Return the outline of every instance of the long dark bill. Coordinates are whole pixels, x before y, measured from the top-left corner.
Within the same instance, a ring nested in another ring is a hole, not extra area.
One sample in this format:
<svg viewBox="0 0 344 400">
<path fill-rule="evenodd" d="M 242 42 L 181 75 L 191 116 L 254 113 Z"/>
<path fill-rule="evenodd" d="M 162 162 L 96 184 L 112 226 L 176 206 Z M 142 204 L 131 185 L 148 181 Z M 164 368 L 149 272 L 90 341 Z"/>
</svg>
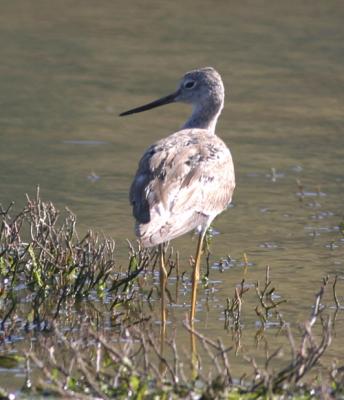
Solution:
<svg viewBox="0 0 344 400">
<path fill-rule="evenodd" d="M 142 106 L 126 111 L 118 115 L 123 116 L 124 116 L 136 113 L 138 113 L 158 107 L 164 105 L 174 102 L 178 94 L 178 91 L 169 95 L 154 101 Z"/>
</svg>

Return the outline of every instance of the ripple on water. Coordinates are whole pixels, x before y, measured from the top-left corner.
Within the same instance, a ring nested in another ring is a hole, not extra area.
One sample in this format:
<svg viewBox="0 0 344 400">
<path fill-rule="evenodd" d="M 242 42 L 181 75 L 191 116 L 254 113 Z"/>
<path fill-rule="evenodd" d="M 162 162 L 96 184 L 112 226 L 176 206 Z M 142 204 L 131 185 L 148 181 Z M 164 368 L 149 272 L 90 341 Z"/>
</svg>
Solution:
<svg viewBox="0 0 344 400">
<path fill-rule="evenodd" d="M 313 209 L 315 208 L 319 208 L 322 207 L 322 204 L 315 200 L 314 201 L 307 203 L 306 206 Z"/>
<path fill-rule="evenodd" d="M 334 242 L 329 242 L 331 243 L 328 243 L 324 246 L 327 248 L 331 250 L 335 250 L 335 249 L 339 248 L 339 245 Z"/>
<path fill-rule="evenodd" d="M 278 243 L 274 242 L 263 242 L 258 245 L 258 247 L 266 249 L 278 249 L 276 248 L 282 249 L 282 248 Z"/>
<path fill-rule="evenodd" d="M 91 172 L 87 177 L 88 180 L 92 182 L 95 182 L 99 180 L 100 179 L 100 175 L 99 177 L 95 172 Z"/>
<path fill-rule="evenodd" d="M 223 258 L 218 261 L 214 262 L 211 266 L 211 269 L 215 269 L 221 272 L 223 272 L 230 269 L 235 267 L 239 267 L 241 268 L 247 266 L 245 267 L 250 267 L 254 265 L 254 263 L 237 260 L 228 256 L 225 258 Z"/>
<path fill-rule="evenodd" d="M 316 220 L 320 220 L 334 216 L 334 213 L 330 211 L 320 211 L 315 214 L 311 215 L 311 219 Z"/>
<path fill-rule="evenodd" d="M 281 179 L 285 177 L 287 175 L 283 172 L 277 172 L 275 168 L 272 168 L 271 171 L 272 172 L 267 174 L 264 176 L 273 182 L 275 182 L 279 179 Z"/>
<path fill-rule="evenodd" d="M 296 166 L 292 166 L 291 165 L 290 170 L 296 173 L 299 173 L 303 171 L 303 167 L 299 165 L 294 165 Z"/>
<path fill-rule="evenodd" d="M 300 191 L 295 194 L 299 197 L 323 197 L 327 196 L 327 194 L 323 192 L 317 191 L 304 191 L 300 192 Z"/>
<path fill-rule="evenodd" d="M 319 236 L 324 233 L 329 233 L 338 232 L 339 228 L 336 226 L 320 226 L 322 227 L 314 226 L 308 226 L 304 227 L 304 230 L 309 232 L 309 236 Z"/>
</svg>

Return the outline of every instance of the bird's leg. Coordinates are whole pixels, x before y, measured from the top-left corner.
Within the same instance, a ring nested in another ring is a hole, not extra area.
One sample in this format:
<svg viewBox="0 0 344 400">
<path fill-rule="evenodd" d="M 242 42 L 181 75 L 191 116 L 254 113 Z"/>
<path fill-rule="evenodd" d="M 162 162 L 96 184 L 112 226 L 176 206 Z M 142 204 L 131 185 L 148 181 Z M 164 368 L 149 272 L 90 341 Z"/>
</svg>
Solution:
<svg viewBox="0 0 344 400">
<path fill-rule="evenodd" d="M 199 280 L 200 274 L 200 266 L 202 251 L 203 243 L 206 231 L 207 230 L 202 230 L 202 231 L 199 235 L 198 243 L 197 246 L 194 266 L 192 278 L 192 293 L 191 302 L 190 323 L 191 327 L 193 327 L 193 322 L 195 315 L 196 301 L 197 289 L 197 285 Z"/>
<path fill-rule="evenodd" d="M 167 273 L 165 265 L 164 243 L 159 245 L 160 255 L 160 284 L 161 306 L 161 353 L 163 353 L 166 325 L 166 307 L 165 300 L 166 296 L 165 293 L 167 277 Z"/>
<path fill-rule="evenodd" d="M 191 303 L 190 322 L 190 326 L 193 331 L 194 325 L 194 321 L 196 305 L 197 289 L 198 282 L 200 277 L 200 266 L 201 258 L 203 247 L 203 243 L 206 231 L 204 230 L 200 232 L 197 246 L 195 260 L 192 278 L 192 294 Z M 192 331 L 191 336 L 191 349 L 192 371 L 192 375 L 195 379 L 199 371 L 198 370 L 197 364 L 198 360 L 197 355 L 196 341 L 196 337 Z"/>
</svg>

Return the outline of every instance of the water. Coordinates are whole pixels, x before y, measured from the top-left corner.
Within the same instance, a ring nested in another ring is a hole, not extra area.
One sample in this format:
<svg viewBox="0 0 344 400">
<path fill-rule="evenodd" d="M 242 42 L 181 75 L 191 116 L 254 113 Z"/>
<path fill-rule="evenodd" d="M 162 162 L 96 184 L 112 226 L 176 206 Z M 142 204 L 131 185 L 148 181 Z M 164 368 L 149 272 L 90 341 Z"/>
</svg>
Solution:
<svg viewBox="0 0 344 400">
<path fill-rule="evenodd" d="M 127 252 L 125 238 L 134 239 L 131 210 L 128 204 L 128 189 L 140 156 L 149 144 L 174 131 L 183 124 L 190 111 L 185 105 L 175 105 L 128 118 L 117 118 L 120 112 L 152 100 L 174 90 L 177 81 L 187 70 L 208 65 L 215 67 L 222 75 L 227 94 L 225 107 L 216 131 L 231 148 L 236 168 L 237 184 L 232 208 L 216 219 L 215 226 L 219 233 L 212 246 L 213 262 L 229 253 L 240 264 L 245 252 L 252 264 L 247 275 L 248 281 L 264 280 L 265 266 L 269 263 L 276 290 L 289 301 L 283 308 L 285 316 L 295 324 L 303 321 L 309 313 L 311 302 L 323 276 L 339 274 L 338 293 L 343 302 L 344 241 L 338 229 L 344 213 L 344 186 L 343 163 L 344 153 L 343 74 L 344 6 L 341 1 L 247 1 L 237 2 L 220 1 L 210 7 L 208 2 L 187 0 L 182 3 L 130 2 L 61 1 L 57 2 L 15 0 L 2 5 L 0 20 L 0 42 L 2 57 L 0 68 L 0 120 L 1 150 L 0 161 L 1 203 L 5 205 L 14 199 L 18 211 L 25 201 L 25 193 L 34 194 L 36 185 L 40 185 L 42 197 L 53 202 L 62 210 L 66 205 L 77 214 L 79 229 L 83 232 L 91 227 L 117 239 L 119 258 L 125 261 Z M 221 319 L 226 296 L 233 296 L 234 286 L 243 276 L 242 268 L 238 266 L 222 272 L 211 270 L 215 290 L 208 314 L 205 310 L 206 295 L 201 295 L 198 327 L 206 334 L 228 338 L 223 332 Z M 194 251 L 196 241 L 186 236 L 173 243 L 182 253 L 183 268 L 189 271 L 186 260 Z M 344 346 L 342 337 L 336 337 L 328 356 L 337 355 Z M 337 328 L 343 327 L 343 314 L 338 315 Z M 249 322 L 254 335 L 255 318 Z"/>
</svg>

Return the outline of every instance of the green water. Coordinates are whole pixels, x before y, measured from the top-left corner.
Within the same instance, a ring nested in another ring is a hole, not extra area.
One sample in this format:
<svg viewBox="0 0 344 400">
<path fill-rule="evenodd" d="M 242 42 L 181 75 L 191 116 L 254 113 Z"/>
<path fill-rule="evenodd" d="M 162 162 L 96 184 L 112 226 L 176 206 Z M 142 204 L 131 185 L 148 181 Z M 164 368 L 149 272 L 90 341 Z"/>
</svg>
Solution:
<svg viewBox="0 0 344 400">
<path fill-rule="evenodd" d="M 186 1 L 181 2 L 135 1 L 15 1 L 1 3 L 0 24 L 1 61 L 0 66 L 0 202 L 5 205 L 14 199 L 18 211 L 25 202 L 25 193 L 34 194 L 36 185 L 40 185 L 42 197 L 62 209 L 67 206 L 78 215 L 79 229 L 84 232 L 91 227 L 116 239 L 119 258 L 125 262 L 127 251 L 125 238 L 134 239 L 133 222 L 128 201 L 128 189 L 140 156 L 150 143 L 177 130 L 191 111 L 184 105 L 175 105 L 128 118 L 118 118 L 118 113 L 174 91 L 180 77 L 187 71 L 197 67 L 211 65 L 221 73 L 226 89 L 226 103 L 216 131 L 231 148 L 236 168 L 237 184 L 232 208 L 217 218 L 214 227 L 220 232 L 212 246 L 213 261 L 229 254 L 237 261 L 236 266 L 221 273 L 213 268 L 211 275 L 215 290 L 207 312 L 204 297 L 200 297 L 197 328 L 207 335 L 219 336 L 230 344 L 230 336 L 223 331 L 221 319 L 226 297 L 233 295 L 234 287 L 242 278 L 243 272 L 239 265 L 245 252 L 251 264 L 246 277 L 251 282 L 264 279 L 265 267 L 269 264 L 276 289 L 288 302 L 283 308 L 285 317 L 295 324 L 303 321 L 310 312 L 310 305 L 323 275 L 339 275 L 338 294 L 343 302 L 344 239 L 337 228 L 344 215 L 344 72 L 344 5 L 342 1 Z M 195 241 L 189 235 L 175 241 L 174 246 L 180 250 L 183 269 L 188 271 L 187 258 L 194 253 Z M 343 337 L 336 335 L 327 357 L 344 357 Z M 181 302 L 185 306 L 170 312 L 178 322 L 188 310 L 189 292 Z M 344 329 L 344 319 L 342 311 L 337 318 L 337 332 Z M 254 317 L 246 322 L 253 335 L 256 327 Z M 300 195 L 297 180 L 303 185 L 304 195 Z"/>
</svg>

